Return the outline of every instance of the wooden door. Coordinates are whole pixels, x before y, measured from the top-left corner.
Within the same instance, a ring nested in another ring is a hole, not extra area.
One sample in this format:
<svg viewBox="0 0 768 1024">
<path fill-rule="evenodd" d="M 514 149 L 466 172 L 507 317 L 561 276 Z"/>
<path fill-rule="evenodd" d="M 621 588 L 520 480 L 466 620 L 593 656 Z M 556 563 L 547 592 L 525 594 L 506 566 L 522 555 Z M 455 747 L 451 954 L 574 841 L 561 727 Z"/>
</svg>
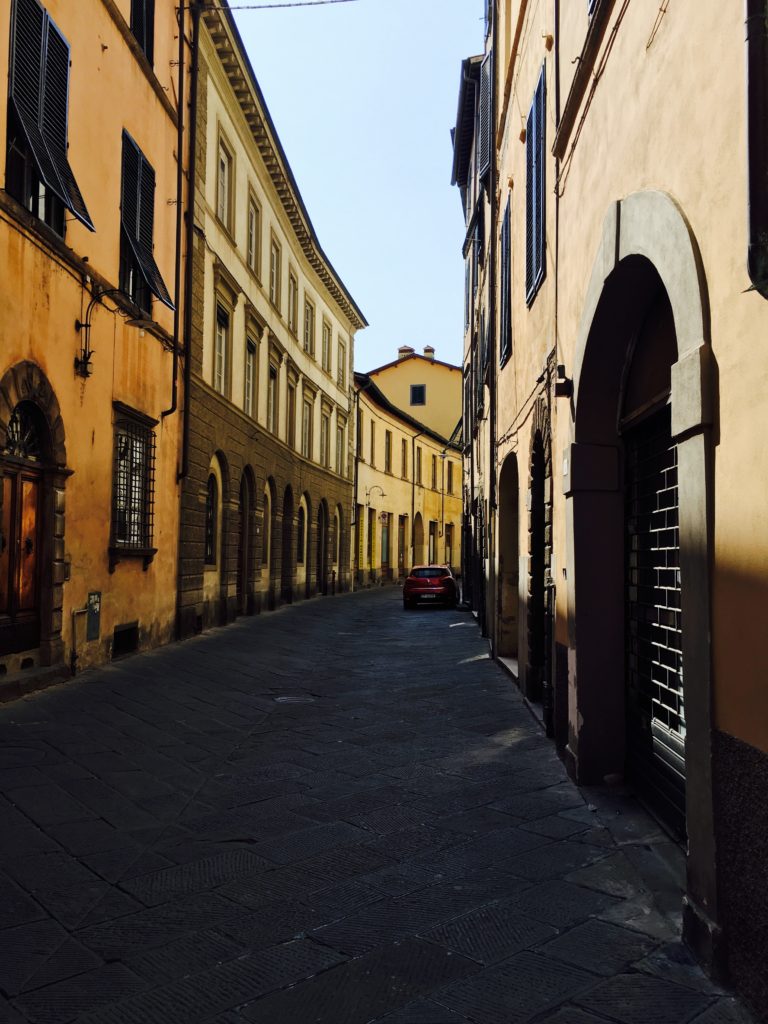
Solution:
<svg viewBox="0 0 768 1024">
<path fill-rule="evenodd" d="M 0 536 L 0 655 L 28 650 L 38 645 L 40 632 L 39 601 L 40 581 L 40 474 L 34 470 L 5 467 L 2 478 L 2 532 Z"/>
</svg>

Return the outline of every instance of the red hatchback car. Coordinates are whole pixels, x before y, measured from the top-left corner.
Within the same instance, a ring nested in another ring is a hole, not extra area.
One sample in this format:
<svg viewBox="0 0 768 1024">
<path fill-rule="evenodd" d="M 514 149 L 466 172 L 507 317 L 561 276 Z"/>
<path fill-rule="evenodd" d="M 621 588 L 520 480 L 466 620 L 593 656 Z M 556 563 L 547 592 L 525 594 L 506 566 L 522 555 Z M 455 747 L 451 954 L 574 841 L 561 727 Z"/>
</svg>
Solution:
<svg viewBox="0 0 768 1024">
<path fill-rule="evenodd" d="M 456 581 L 449 567 L 445 565 L 423 565 L 413 567 L 403 586 L 403 605 L 405 610 L 414 609 L 419 602 L 434 604 L 441 603 L 450 607 L 456 607 L 458 593 Z"/>
</svg>

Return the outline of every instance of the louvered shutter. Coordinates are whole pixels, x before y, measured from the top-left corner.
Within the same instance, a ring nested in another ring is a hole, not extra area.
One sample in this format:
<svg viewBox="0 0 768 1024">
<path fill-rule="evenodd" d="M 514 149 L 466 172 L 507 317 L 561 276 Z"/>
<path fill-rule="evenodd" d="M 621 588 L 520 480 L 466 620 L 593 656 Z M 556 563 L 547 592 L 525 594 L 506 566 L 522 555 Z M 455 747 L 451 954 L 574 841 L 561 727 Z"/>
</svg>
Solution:
<svg viewBox="0 0 768 1024">
<path fill-rule="evenodd" d="M 480 179 L 484 179 L 490 170 L 492 147 L 492 127 L 491 123 L 492 103 L 492 54 L 488 53 L 481 64 L 478 139 L 478 171 Z"/>
<path fill-rule="evenodd" d="M 545 112 L 546 108 L 545 95 L 545 75 L 542 69 L 536 93 L 536 177 L 536 194 L 535 198 L 536 212 L 535 261 L 537 287 L 544 275 L 545 227 L 545 211 L 546 207 L 545 184 Z"/>
<path fill-rule="evenodd" d="M 532 107 L 527 119 L 526 138 L 526 297 L 530 299 L 535 279 L 535 270 L 534 266 L 535 248 L 534 239 L 535 221 L 535 124 L 534 107 Z"/>
<path fill-rule="evenodd" d="M 93 231 L 93 225 L 67 158 L 67 125 L 69 62 L 69 47 L 37 0 L 15 0 L 10 78 L 10 98 L 43 184 L 62 201 L 75 217 Z"/>
<path fill-rule="evenodd" d="M 153 234 L 155 179 L 154 171 L 139 148 L 127 132 L 123 132 L 123 149 L 121 217 L 123 231 L 139 270 L 152 293 L 169 308 L 173 309 L 174 305 L 153 257 Z"/>
<path fill-rule="evenodd" d="M 501 237 L 500 299 L 500 365 L 504 365 L 511 353 L 511 265 L 510 239 L 511 221 L 510 201 L 508 197 L 502 224 Z"/>
</svg>

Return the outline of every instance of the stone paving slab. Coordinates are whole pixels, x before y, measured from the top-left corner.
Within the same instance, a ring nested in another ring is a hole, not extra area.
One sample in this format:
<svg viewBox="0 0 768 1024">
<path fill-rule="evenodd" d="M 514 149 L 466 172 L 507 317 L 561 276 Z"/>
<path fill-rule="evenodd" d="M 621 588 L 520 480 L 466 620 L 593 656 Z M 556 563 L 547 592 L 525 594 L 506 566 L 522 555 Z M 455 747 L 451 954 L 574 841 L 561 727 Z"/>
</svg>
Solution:
<svg viewBox="0 0 768 1024">
<path fill-rule="evenodd" d="M 397 589 L 386 589 L 309 602 L 89 672 L 61 687 L 0 707 L 0 1024 L 232 1024 L 253 1021 L 269 1024 L 546 1024 L 687 1024 L 751 1024 L 742 1007 L 705 979 L 679 946 L 679 853 L 626 793 L 576 790 L 509 677 L 494 665 L 471 617 L 460 610 L 405 616 Z"/>
</svg>

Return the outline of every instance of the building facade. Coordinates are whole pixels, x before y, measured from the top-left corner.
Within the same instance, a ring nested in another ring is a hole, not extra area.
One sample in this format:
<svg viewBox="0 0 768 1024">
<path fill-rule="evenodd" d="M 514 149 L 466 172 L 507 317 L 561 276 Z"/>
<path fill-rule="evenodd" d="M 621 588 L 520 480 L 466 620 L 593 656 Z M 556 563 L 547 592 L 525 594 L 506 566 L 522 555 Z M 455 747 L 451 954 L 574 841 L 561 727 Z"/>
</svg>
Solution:
<svg viewBox="0 0 768 1024">
<path fill-rule="evenodd" d="M 435 360 L 434 350 L 428 345 L 422 357 L 409 346 L 401 346 L 397 361 L 367 373 L 355 373 L 356 405 L 356 489 L 353 561 L 354 578 L 359 586 L 405 578 L 413 564 L 447 563 L 457 575 L 461 573 L 461 445 L 460 441 L 461 369 Z"/>
<path fill-rule="evenodd" d="M 765 674 L 764 629 L 768 559 L 762 486 L 767 456 L 758 431 L 761 380 L 768 377 L 768 358 L 761 343 L 768 328 L 766 138 L 768 23 L 764 4 L 699 4 L 693 21 L 684 5 L 656 9 L 609 0 L 573 3 L 506 1 L 487 4 L 484 67 L 491 68 L 489 96 L 479 94 L 473 131 L 482 149 L 483 109 L 490 109 L 490 168 L 486 192 L 491 290 L 489 469 L 496 498 L 489 503 L 487 568 L 483 596 L 494 653 L 518 659 L 520 684 L 529 699 L 543 701 L 545 722 L 575 778 L 584 784 L 623 779 L 684 845 L 688 865 L 683 936 L 713 972 L 734 984 L 763 1019 L 768 1015 L 766 976 L 768 893 L 762 852 L 768 839 L 768 700 L 761 682 Z M 717 41 L 717 65 L 703 61 Z M 715 160 L 701 159 L 703 138 Z"/>
<path fill-rule="evenodd" d="M 188 426 L 184 441 L 178 624 L 182 635 L 301 598 L 349 587 L 350 522 L 353 502 L 353 470 L 350 415 L 355 332 L 366 322 L 320 247 L 230 11 L 223 5 L 199 15 L 194 182 L 195 206 L 191 302 Z"/>
<path fill-rule="evenodd" d="M 88 665 L 169 640 L 174 630 L 179 491 L 176 480 L 180 431 L 177 397 L 179 227 L 185 201 L 182 159 L 186 148 L 182 101 L 188 56 L 184 41 L 185 13 L 168 0 L 84 0 L 76 4 L 58 0 L 13 0 L 0 15 L 0 80 L 7 85 L 7 100 L 0 109 L 1 190 L 0 195 L 0 636 L 0 686 L 9 698 Z"/>
</svg>

